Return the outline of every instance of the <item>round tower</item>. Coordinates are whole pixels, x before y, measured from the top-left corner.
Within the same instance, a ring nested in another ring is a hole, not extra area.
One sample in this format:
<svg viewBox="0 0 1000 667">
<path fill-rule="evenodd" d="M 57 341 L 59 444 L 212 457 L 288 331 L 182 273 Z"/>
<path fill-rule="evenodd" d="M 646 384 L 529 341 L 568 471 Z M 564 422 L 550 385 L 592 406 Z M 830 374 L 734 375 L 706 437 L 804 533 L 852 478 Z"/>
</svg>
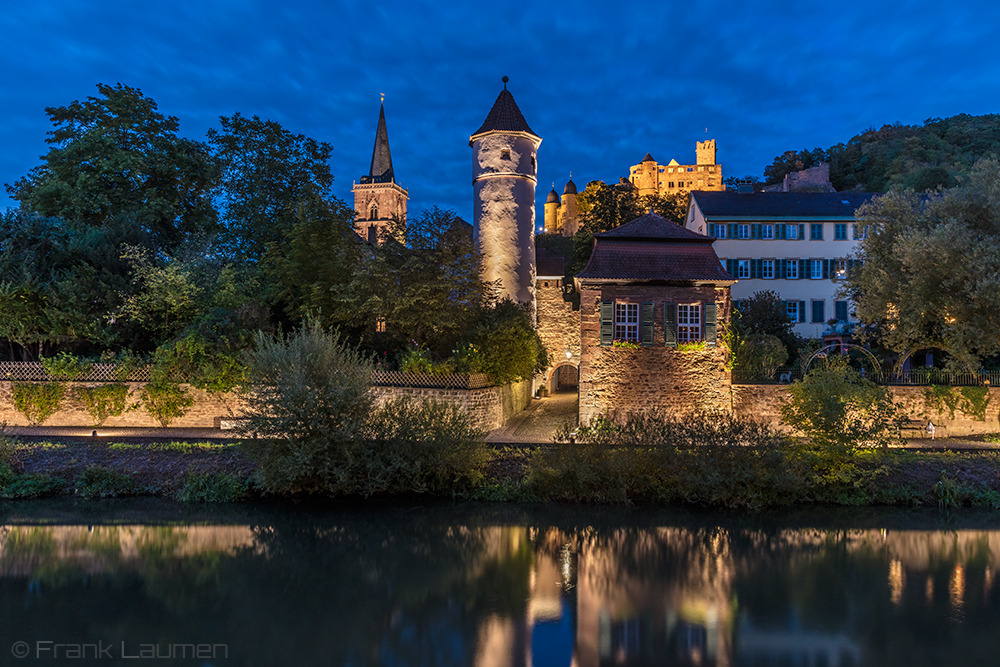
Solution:
<svg viewBox="0 0 1000 667">
<path fill-rule="evenodd" d="M 501 298 L 508 296 L 517 302 L 533 303 L 535 268 L 534 235 L 535 221 L 535 188 L 537 180 L 537 151 L 542 139 L 530 129 L 506 85 L 509 78 L 504 76 L 504 87 L 481 127 L 470 136 L 469 144 L 473 149 L 474 237 L 484 258 L 483 277 L 485 281 L 499 281 Z"/>
<path fill-rule="evenodd" d="M 560 211 L 560 226 L 561 231 L 564 236 L 574 236 L 579 229 L 580 217 L 580 212 L 577 200 L 577 188 L 574 182 L 570 179 L 565 186 L 562 201 L 562 205 Z"/>
<path fill-rule="evenodd" d="M 560 199 L 553 185 L 553 187 L 547 197 L 544 207 L 544 229 L 546 234 L 554 234 L 560 232 L 559 219 Z"/>
</svg>

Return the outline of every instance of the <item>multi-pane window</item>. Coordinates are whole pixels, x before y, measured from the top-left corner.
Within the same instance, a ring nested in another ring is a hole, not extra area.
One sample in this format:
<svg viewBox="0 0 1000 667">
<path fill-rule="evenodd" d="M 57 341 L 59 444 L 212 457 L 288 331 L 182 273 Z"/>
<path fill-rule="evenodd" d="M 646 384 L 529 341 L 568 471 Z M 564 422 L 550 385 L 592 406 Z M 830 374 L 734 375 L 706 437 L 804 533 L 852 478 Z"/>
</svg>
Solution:
<svg viewBox="0 0 1000 667">
<path fill-rule="evenodd" d="M 785 274 L 786 272 L 785 279 L 798 279 L 798 267 L 799 263 L 797 259 L 790 259 L 785 261 Z"/>
<path fill-rule="evenodd" d="M 615 316 L 614 339 L 619 340 L 623 340 L 638 341 L 639 323 L 639 304 L 621 303 L 615 303 Z"/>
<path fill-rule="evenodd" d="M 811 323 L 821 323 L 825 322 L 825 300 L 813 300 L 811 304 L 812 310 L 812 314 Z"/>
<path fill-rule="evenodd" d="M 760 277 L 764 279 L 774 279 L 774 266 L 775 260 L 771 259 L 766 259 L 761 261 L 761 273 Z"/>
<path fill-rule="evenodd" d="M 835 223 L 835 240 L 847 240 L 847 223 Z"/>
<path fill-rule="evenodd" d="M 823 223 L 814 223 L 810 225 L 810 240 L 823 240 Z"/>
<path fill-rule="evenodd" d="M 710 224 L 710 235 L 715 238 L 720 239 L 725 239 L 726 235 L 726 226 L 723 224 Z M 673 187 L 672 183 L 670 187 Z"/>
<path fill-rule="evenodd" d="M 855 240 L 859 240 L 867 238 L 868 232 L 868 226 L 866 225 L 854 224 L 853 227 L 854 228 L 853 237 Z"/>
<path fill-rule="evenodd" d="M 750 279 L 750 260 L 746 259 L 737 260 L 737 279 Z"/>
<path fill-rule="evenodd" d="M 737 239 L 749 239 L 750 233 L 750 226 L 747 224 L 736 224 Z"/>
<path fill-rule="evenodd" d="M 822 279 L 822 270 L 823 260 L 819 259 L 811 259 L 809 261 L 810 279 Z"/>
<path fill-rule="evenodd" d="M 835 262 L 835 275 L 837 279 L 845 279 L 847 271 L 847 259 L 836 259 Z"/>
<path fill-rule="evenodd" d="M 785 238 L 791 240 L 796 240 L 798 237 L 798 226 L 793 224 L 785 225 Z"/>
<path fill-rule="evenodd" d="M 770 224 L 765 224 L 761 226 L 761 239 L 774 239 L 774 225 Z"/>
<path fill-rule="evenodd" d="M 701 340 L 701 305 L 697 303 L 693 304 L 677 304 L 677 343 L 693 342 Z"/>
<path fill-rule="evenodd" d="M 799 318 L 798 313 L 798 301 L 786 301 L 785 304 L 786 312 L 788 316 L 790 321 L 794 323 L 797 322 Z"/>
</svg>

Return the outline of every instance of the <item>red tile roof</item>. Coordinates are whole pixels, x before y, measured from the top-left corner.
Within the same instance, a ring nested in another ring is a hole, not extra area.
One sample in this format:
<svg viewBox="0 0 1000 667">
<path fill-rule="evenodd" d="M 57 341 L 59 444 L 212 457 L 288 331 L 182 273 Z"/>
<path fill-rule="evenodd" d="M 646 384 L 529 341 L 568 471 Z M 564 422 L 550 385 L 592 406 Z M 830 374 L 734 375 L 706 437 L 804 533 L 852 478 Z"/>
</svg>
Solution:
<svg viewBox="0 0 1000 667">
<path fill-rule="evenodd" d="M 575 277 L 582 281 L 634 281 L 647 282 L 651 281 L 692 282 L 734 282 L 733 278 L 723 269 L 718 258 L 710 244 L 670 243 L 653 243 L 641 241 L 623 241 L 598 239 L 588 265 Z"/>
</svg>

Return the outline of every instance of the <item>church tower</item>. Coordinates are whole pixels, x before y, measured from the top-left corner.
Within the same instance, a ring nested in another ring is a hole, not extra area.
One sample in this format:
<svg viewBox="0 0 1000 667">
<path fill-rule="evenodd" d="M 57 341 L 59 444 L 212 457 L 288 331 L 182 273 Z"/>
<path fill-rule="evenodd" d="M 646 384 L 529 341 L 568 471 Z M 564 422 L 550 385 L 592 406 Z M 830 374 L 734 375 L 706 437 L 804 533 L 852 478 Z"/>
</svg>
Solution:
<svg viewBox="0 0 1000 667">
<path fill-rule="evenodd" d="M 395 182 L 385 118 L 383 101 L 381 105 L 369 175 L 362 176 L 360 182 L 353 184 L 355 219 L 355 229 L 360 236 L 370 242 L 377 242 L 381 231 L 390 225 L 391 220 L 397 219 L 405 223 L 407 211 L 408 192 Z"/>
<path fill-rule="evenodd" d="M 473 149 L 474 237 L 484 257 L 483 280 L 488 281 L 500 280 L 500 297 L 510 296 L 516 302 L 533 303 L 536 268 L 534 244 L 535 212 L 535 188 L 537 180 L 537 150 L 542 140 L 527 124 L 511 93 L 505 88 L 509 78 L 503 76 L 504 87 L 481 127 L 470 136 L 469 144 Z"/>
</svg>

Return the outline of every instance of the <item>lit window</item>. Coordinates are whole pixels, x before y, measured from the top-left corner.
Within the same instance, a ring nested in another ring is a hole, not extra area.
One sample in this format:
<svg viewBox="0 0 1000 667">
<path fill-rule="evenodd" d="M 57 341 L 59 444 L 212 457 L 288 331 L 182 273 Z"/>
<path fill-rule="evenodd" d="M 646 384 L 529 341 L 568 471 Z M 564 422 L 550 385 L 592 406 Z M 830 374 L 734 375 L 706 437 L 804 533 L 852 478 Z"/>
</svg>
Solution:
<svg viewBox="0 0 1000 667">
<path fill-rule="evenodd" d="M 380 333 L 384 333 L 386 330 L 386 321 L 384 317 L 380 316 L 376 318 L 375 328 L 376 332 Z"/>
<path fill-rule="evenodd" d="M 847 259 L 836 259 L 835 272 L 836 278 L 841 279 L 845 279 L 847 271 Z"/>
<path fill-rule="evenodd" d="M 746 259 L 737 260 L 737 279 L 750 279 L 750 260 Z"/>
<path fill-rule="evenodd" d="M 786 265 L 786 273 L 785 278 L 790 279 L 798 279 L 798 268 L 799 264 L 797 259 L 786 260 L 785 267 Z"/>
<path fill-rule="evenodd" d="M 701 340 L 701 305 L 696 303 L 694 304 L 678 304 L 677 309 L 677 342 L 681 343 L 697 341 Z"/>
<path fill-rule="evenodd" d="M 774 239 L 774 226 L 770 224 L 764 224 L 761 228 L 761 239 Z"/>
<path fill-rule="evenodd" d="M 761 261 L 761 278 L 766 279 L 774 279 L 774 259 L 766 259 Z"/>
<path fill-rule="evenodd" d="M 847 240 L 847 223 L 835 223 L 835 240 Z"/>
<path fill-rule="evenodd" d="M 638 326 L 639 304 L 615 303 L 615 318 L 614 339 L 619 340 L 623 340 L 638 341 Z"/>
<path fill-rule="evenodd" d="M 818 259 L 811 259 L 810 262 L 810 272 L 809 279 L 822 279 L 822 260 Z"/>
</svg>

